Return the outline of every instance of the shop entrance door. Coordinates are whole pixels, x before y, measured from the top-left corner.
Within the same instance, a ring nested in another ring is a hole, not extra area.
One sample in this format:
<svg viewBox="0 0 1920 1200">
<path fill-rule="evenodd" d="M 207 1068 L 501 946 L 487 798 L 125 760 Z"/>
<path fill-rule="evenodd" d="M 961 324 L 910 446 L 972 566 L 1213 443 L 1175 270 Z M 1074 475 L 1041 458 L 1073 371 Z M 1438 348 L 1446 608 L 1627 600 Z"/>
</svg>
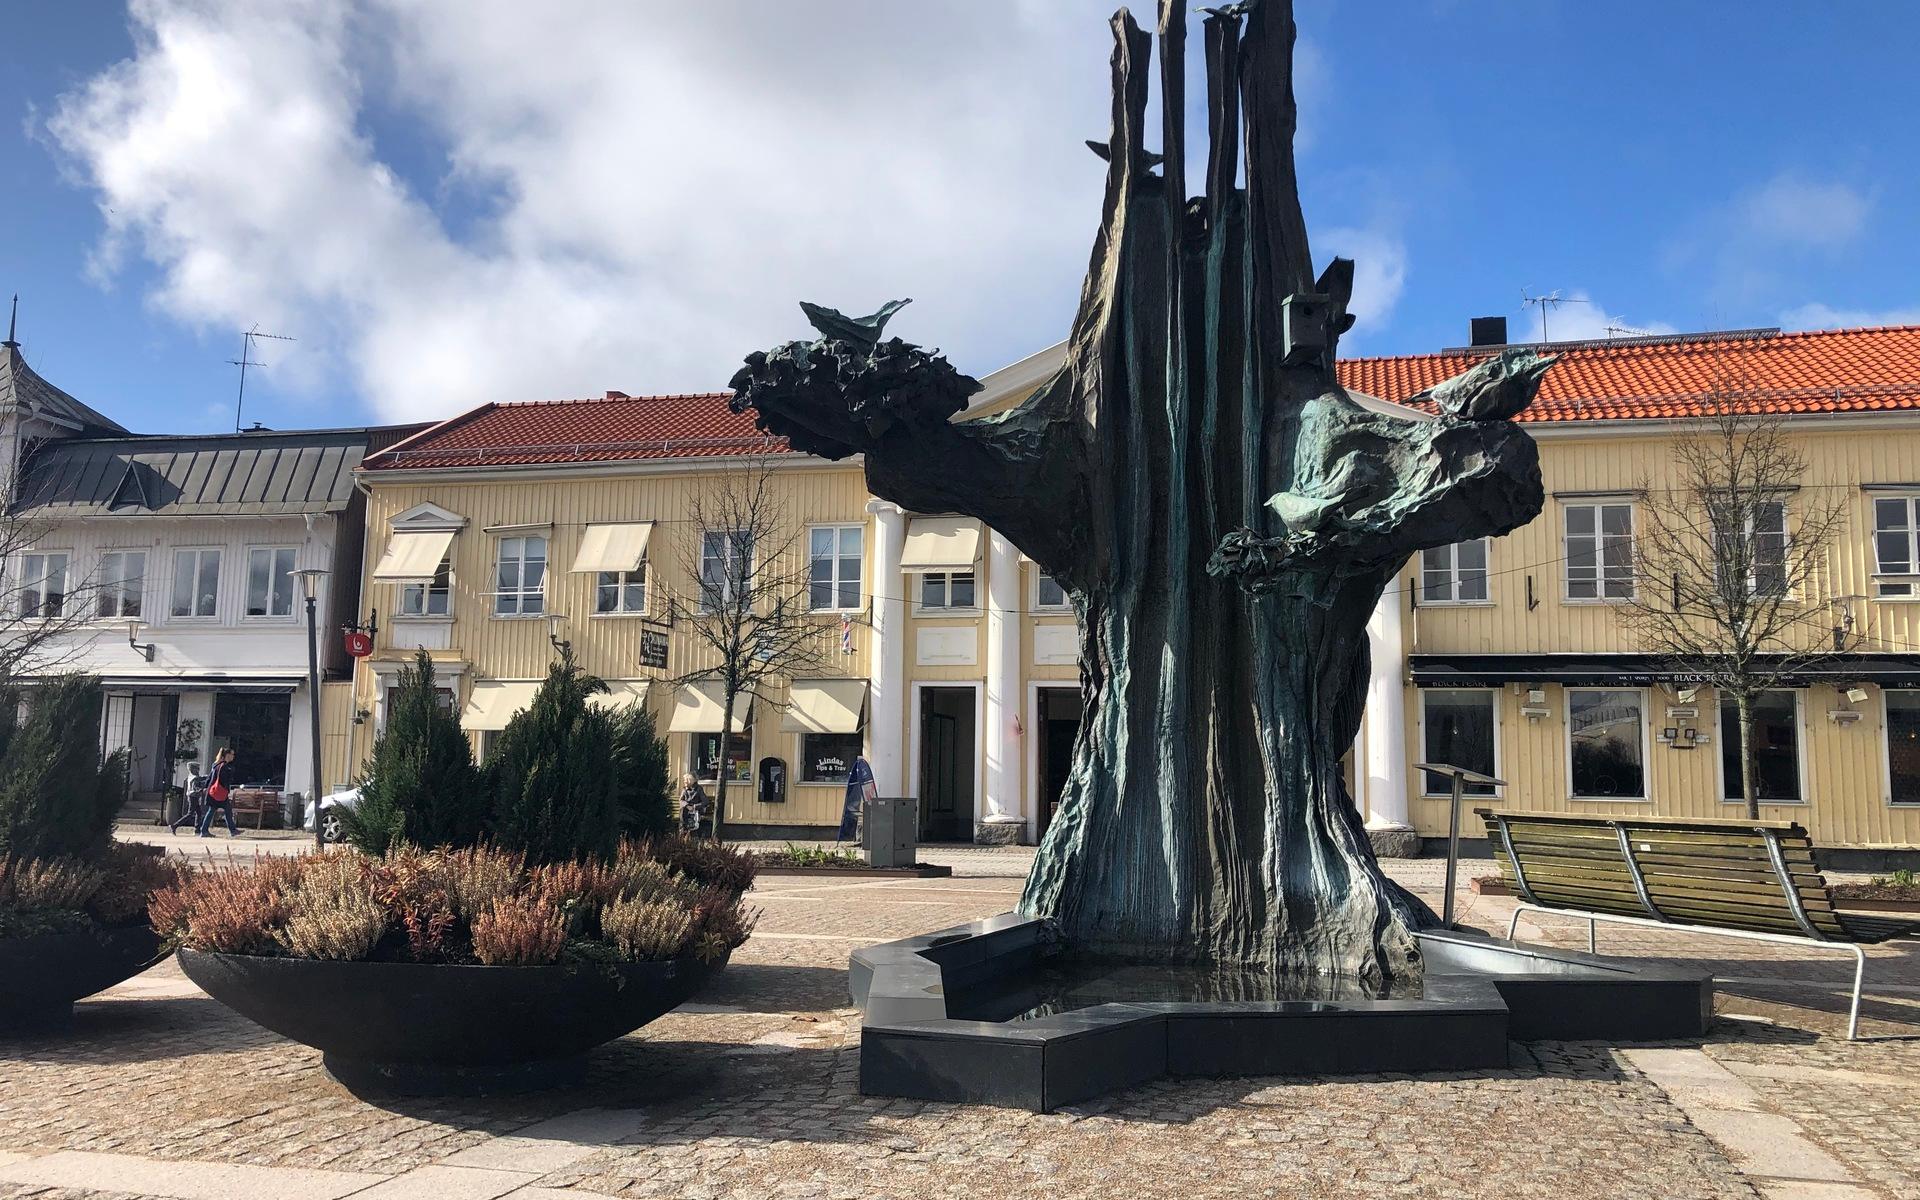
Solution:
<svg viewBox="0 0 1920 1200">
<path fill-rule="evenodd" d="M 975 696 L 971 688 L 927 686 L 920 689 L 921 713 L 919 778 L 920 838 L 926 842 L 970 841 L 974 798 L 974 779 L 976 758 L 974 719 Z"/>
<path fill-rule="evenodd" d="M 1072 766 L 1074 747 L 1082 718 L 1082 703 L 1078 688 L 1038 688 L 1036 709 L 1037 743 L 1036 750 L 1039 780 L 1038 830 L 1043 836 L 1055 812 Z"/>
</svg>

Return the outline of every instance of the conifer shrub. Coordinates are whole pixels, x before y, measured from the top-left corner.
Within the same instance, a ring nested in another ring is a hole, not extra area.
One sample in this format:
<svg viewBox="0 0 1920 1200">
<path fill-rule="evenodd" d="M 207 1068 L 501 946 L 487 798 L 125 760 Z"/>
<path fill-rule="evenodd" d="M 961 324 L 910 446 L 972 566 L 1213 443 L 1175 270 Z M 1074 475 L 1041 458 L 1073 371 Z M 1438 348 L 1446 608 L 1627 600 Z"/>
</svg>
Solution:
<svg viewBox="0 0 1920 1200">
<path fill-rule="evenodd" d="M 0 690 L 0 858 L 23 861 L 72 857 L 91 858 L 105 853 L 111 839 L 112 822 L 126 794 L 125 753 L 101 757 L 99 739 L 102 699 L 97 678 L 78 674 L 56 677 L 25 691 Z M 23 698 L 26 716 L 18 717 Z"/>
<path fill-rule="evenodd" d="M 669 835 L 676 828 L 675 789 L 670 771 L 666 743 L 659 737 L 655 715 L 642 704 L 633 704 L 612 715 L 614 795 L 619 831 L 624 836 L 644 838 Z"/>
<path fill-rule="evenodd" d="M 389 703 L 385 729 L 374 746 L 358 804 L 346 812 L 348 838 L 361 852 L 378 857 L 403 841 L 425 846 L 469 846 L 478 842 L 486 821 L 487 795 L 467 735 L 438 692 L 434 664 L 422 649 L 411 666 L 402 670 Z"/>
<path fill-rule="evenodd" d="M 511 719 L 486 765 L 492 801 L 491 834 L 495 846 L 523 853 L 534 864 L 612 856 L 619 838 L 619 813 L 616 806 L 613 719 L 606 710 L 587 701 L 606 690 L 604 682 L 578 668 L 569 649 L 554 663 L 530 705 Z"/>
</svg>

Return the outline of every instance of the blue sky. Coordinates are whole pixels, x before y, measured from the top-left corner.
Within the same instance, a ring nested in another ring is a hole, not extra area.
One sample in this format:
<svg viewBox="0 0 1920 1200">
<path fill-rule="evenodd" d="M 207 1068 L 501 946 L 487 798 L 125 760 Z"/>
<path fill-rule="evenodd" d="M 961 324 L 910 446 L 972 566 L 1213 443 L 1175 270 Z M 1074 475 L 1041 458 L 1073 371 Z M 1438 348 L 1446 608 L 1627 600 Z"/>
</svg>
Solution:
<svg viewBox="0 0 1920 1200">
<path fill-rule="evenodd" d="M 791 303 L 804 298 L 859 309 L 896 294 L 917 298 L 894 328 L 981 374 L 1064 336 L 1097 215 L 1100 166 L 1078 143 L 1105 134 L 1106 5 L 1076 0 L 831 0 L 783 7 L 559 5 L 535 25 L 506 0 L 448 4 L 141 0 L 135 5 L 24 3 L 0 40 L 0 141 L 9 186 L 0 189 L 0 294 L 22 293 L 21 338 L 30 361 L 57 384 L 142 431 L 230 428 L 240 330 L 253 324 L 300 340 L 263 345 L 246 416 L 279 426 L 445 416 L 483 400 L 720 388 L 743 352 L 804 332 Z M 1920 321 L 1920 157 L 1914 153 L 1920 7 L 1893 0 L 1824 4 L 1422 2 L 1363 4 L 1301 0 L 1304 191 L 1316 254 L 1359 258 L 1362 321 L 1346 343 L 1352 353 L 1414 353 L 1462 343 L 1470 315 L 1505 314 L 1523 330 L 1522 289 L 1586 298 L 1551 314 L 1551 334 Z"/>
</svg>

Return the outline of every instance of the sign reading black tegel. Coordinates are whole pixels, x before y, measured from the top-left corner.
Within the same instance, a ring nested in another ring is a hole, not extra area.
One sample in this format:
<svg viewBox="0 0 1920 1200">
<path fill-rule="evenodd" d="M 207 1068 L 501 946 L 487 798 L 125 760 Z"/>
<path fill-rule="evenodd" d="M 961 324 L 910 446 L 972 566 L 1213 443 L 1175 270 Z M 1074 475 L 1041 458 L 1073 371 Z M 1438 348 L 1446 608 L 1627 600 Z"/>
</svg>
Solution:
<svg viewBox="0 0 1920 1200">
<path fill-rule="evenodd" d="M 668 635 L 662 631 L 646 629 L 641 631 L 640 666 L 665 669 L 668 661 Z"/>
</svg>

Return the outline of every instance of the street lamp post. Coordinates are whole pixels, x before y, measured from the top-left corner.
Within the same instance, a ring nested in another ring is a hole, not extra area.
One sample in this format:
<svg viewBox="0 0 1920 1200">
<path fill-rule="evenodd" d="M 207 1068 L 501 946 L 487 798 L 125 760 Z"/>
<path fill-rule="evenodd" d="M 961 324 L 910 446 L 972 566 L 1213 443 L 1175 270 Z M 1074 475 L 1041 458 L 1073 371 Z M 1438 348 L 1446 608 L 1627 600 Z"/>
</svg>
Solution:
<svg viewBox="0 0 1920 1200">
<path fill-rule="evenodd" d="M 310 726 L 311 770 L 308 803 L 313 822 L 316 850 L 325 851 L 323 820 L 319 807 L 321 792 L 321 699 L 318 657 L 317 595 L 319 580 L 328 573 L 324 568 L 311 567 L 291 572 L 300 579 L 305 600 L 307 621 L 309 666 L 308 671 Z"/>
</svg>

